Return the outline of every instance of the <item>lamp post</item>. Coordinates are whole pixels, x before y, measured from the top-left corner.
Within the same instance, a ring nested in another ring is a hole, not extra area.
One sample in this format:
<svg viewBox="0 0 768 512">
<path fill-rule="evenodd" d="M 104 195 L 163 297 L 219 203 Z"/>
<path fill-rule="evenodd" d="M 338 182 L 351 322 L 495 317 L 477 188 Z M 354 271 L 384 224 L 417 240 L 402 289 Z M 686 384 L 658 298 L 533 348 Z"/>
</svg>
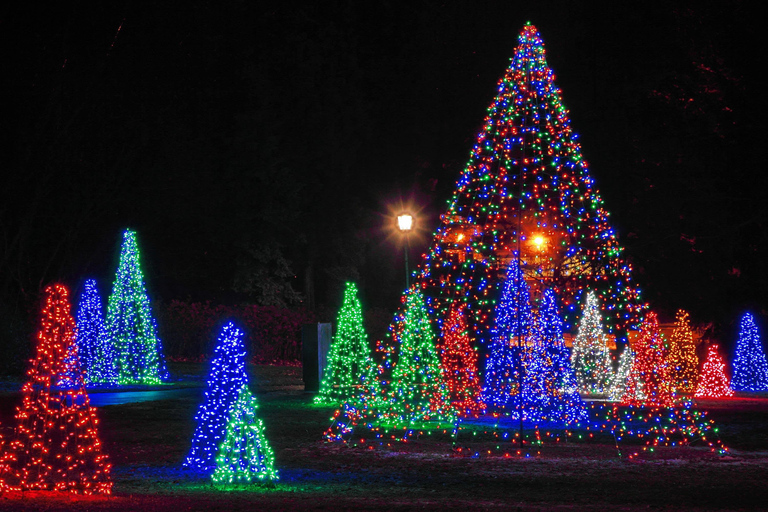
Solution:
<svg viewBox="0 0 768 512">
<path fill-rule="evenodd" d="M 410 287 L 410 282 L 408 264 L 409 241 L 408 236 L 413 227 L 413 218 L 411 214 L 404 212 L 397 216 L 397 224 L 398 228 L 405 236 L 404 252 L 405 256 L 406 287 L 406 290 Z"/>
</svg>

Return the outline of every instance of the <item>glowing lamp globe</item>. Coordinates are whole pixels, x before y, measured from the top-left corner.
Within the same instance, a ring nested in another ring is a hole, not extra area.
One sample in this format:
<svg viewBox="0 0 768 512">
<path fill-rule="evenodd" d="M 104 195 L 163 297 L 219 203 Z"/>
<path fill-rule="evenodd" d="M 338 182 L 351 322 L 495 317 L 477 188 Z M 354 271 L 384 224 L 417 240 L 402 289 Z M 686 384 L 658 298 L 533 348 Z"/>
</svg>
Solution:
<svg viewBox="0 0 768 512">
<path fill-rule="evenodd" d="M 403 232 L 407 233 L 411 231 L 413 227 L 413 218 L 409 213 L 405 213 L 398 215 L 397 220 L 398 229 Z"/>
</svg>

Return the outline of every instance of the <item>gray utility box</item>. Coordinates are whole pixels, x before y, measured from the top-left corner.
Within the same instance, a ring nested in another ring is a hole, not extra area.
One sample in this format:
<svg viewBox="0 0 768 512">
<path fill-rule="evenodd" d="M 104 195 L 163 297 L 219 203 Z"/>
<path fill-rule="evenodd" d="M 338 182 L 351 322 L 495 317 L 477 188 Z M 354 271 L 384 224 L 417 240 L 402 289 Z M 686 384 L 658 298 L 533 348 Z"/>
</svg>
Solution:
<svg viewBox="0 0 768 512">
<path fill-rule="evenodd" d="M 318 323 L 316 324 L 306 324 L 302 326 L 302 351 L 303 379 L 306 392 L 318 392 L 326 364 L 331 341 L 332 333 L 331 323 Z"/>
</svg>

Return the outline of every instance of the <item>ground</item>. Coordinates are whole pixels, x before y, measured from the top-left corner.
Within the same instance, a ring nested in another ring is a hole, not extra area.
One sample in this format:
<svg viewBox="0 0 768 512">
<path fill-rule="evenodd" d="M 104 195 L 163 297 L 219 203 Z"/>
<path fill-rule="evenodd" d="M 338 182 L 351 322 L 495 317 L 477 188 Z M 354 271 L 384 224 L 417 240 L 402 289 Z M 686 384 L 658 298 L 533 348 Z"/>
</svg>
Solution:
<svg viewBox="0 0 768 512">
<path fill-rule="evenodd" d="M 626 446 L 621 458 L 612 440 L 606 437 L 590 441 L 546 444 L 539 449 L 523 450 L 529 455 L 506 458 L 497 455 L 460 456 L 445 438 L 421 438 L 411 443 L 369 449 L 322 442 L 322 433 L 328 428 L 333 408 L 312 405 L 312 396 L 303 392 L 300 367 L 281 366 L 251 366 L 252 387 L 260 403 L 259 412 L 273 447 L 280 480 L 272 489 L 258 486 L 223 490 L 181 468 L 194 428 L 194 415 L 202 392 L 204 364 L 183 363 L 171 366 L 172 372 L 187 390 L 169 399 L 99 406 L 101 437 L 113 463 L 114 495 L 96 498 L 54 493 L 7 493 L 0 495 L 0 510 L 139 510 L 143 511 L 220 510 L 404 510 L 489 509 L 531 511 L 616 510 L 766 510 L 768 498 L 768 397 L 746 397 L 698 402 L 719 427 L 719 437 L 729 449 L 727 456 L 715 455 L 703 446 L 668 448 L 630 460 L 625 454 L 641 445 Z M 19 393 L 12 391 L 0 392 L 0 419 L 5 439 L 12 435 L 14 407 L 19 403 Z"/>
</svg>

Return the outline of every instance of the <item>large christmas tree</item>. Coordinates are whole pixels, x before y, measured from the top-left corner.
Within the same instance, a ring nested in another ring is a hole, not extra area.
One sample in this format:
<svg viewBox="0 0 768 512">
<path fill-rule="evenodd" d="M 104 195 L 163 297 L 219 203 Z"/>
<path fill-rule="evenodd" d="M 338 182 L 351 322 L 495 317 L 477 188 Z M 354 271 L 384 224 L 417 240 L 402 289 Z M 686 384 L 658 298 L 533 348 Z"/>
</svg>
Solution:
<svg viewBox="0 0 768 512">
<path fill-rule="evenodd" d="M 158 384 L 168 378 L 160 342 L 145 286 L 139 259 L 139 253 L 135 232 L 127 229 L 123 235 L 120 257 L 112 292 L 109 298 L 107 314 L 107 328 L 110 341 L 114 346 L 117 354 L 118 380 L 120 384 Z"/>
<path fill-rule="evenodd" d="M 606 327 L 609 333 L 623 335 L 626 328 L 637 324 L 644 308 L 629 265 L 622 256 L 623 248 L 619 243 L 572 128 L 552 71 L 547 64 L 543 42 L 535 26 L 528 24 L 522 29 L 511 65 L 498 83 L 497 94 L 490 106 L 466 168 L 459 178 L 452 198 L 417 273 L 417 283 L 423 290 L 430 310 L 440 322 L 447 318 L 449 309 L 455 302 L 466 303 L 472 318 L 467 322 L 475 331 L 475 339 L 489 340 L 492 327 L 495 293 L 511 260 L 518 259 L 534 296 L 540 297 L 544 289 L 552 288 L 564 305 L 565 330 L 572 328 L 586 290 L 594 290 L 604 307 Z"/>
<path fill-rule="evenodd" d="M 111 468 L 98 437 L 98 421 L 95 408 L 91 407 L 81 372 L 71 367 L 71 355 L 75 352 L 75 325 L 66 287 L 57 284 L 48 286 L 44 293 L 45 300 L 40 329 L 38 333 L 36 355 L 27 373 L 28 379 L 22 388 L 22 405 L 17 409 L 15 435 L 5 447 L 0 462 L 0 490 L 53 490 L 92 494 L 110 494 L 112 486 L 110 472 Z M 71 380 L 66 389 L 56 386 L 64 377 Z"/>
<path fill-rule="evenodd" d="M 185 467 L 206 473 L 212 472 L 216 467 L 216 456 L 220 442 L 224 438 L 230 410 L 235 403 L 242 388 L 248 384 L 248 377 L 246 371 L 246 354 L 243 331 L 236 327 L 234 323 L 228 322 L 223 327 L 217 341 L 210 364 L 204 401 L 199 407 L 195 419 L 197 424 L 193 437 L 190 451 L 184 462 Z"/>
<path fill-rule="evenodd" d="M 755 320 L 751 314 L 747 313 L 742 317 L 734 362 L 734 374 L 731 384 L 732 390 L 754 392 L 768 390 L 768 364 Z"/>
<path fill-rule="evenodd" d="M 321 386 L 315 402 L 338 405 L 346 401 L 357 399 L 362 395 L 364 386 L 371 384 L 375 374 L 375 367 L 371 358 L 367 335 L 364 328 L 361 305 L 357 295 L 357 288 L 353 282 L 347 282 L 342 306 L 339 312 L 337 323 L 337 332 L 333 338 L 328 357 L 328 363 L 323 373 Z"/>
</svg>

